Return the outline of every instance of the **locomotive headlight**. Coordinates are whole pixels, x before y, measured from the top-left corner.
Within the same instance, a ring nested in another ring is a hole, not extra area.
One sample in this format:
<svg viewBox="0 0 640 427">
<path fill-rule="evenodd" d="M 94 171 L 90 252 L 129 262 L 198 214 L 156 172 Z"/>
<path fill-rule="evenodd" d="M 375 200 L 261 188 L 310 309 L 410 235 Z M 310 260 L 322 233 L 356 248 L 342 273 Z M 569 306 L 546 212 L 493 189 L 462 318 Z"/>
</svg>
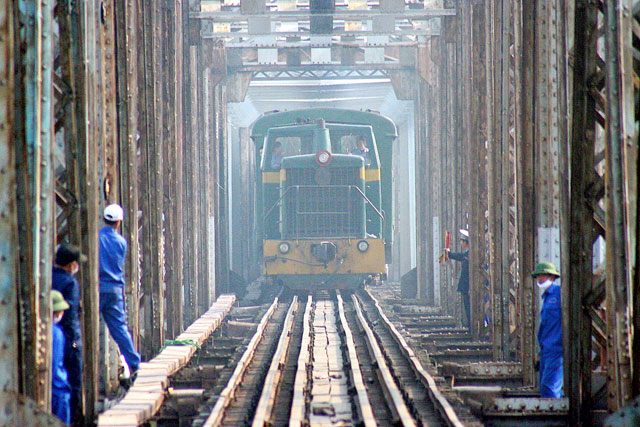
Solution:
<svg viewBox="0 0 640 427">
<path fill-rule="evenodd" d="M 359 251 L 363 253 L 367 251 L 369 248 L 369 244 L 367 241 L 363 240 L 362 240 L 357 243 L 357 247 Z"/>
<path fill-rule="evenodd" d="M 319 165 L 324 166 L 328 165 L 331 162 L 332 158 L 331 154 L 327 151 L 323 150 L 316 152 L 316 161 Z"/>
<path fill-rule="evenodd" d="M 278 249 L 281 254 L 286 254 L 289 252 L 290 248 L 290 246 L 288 242 L 282 242 L 278 245 Z"/>
</svg>

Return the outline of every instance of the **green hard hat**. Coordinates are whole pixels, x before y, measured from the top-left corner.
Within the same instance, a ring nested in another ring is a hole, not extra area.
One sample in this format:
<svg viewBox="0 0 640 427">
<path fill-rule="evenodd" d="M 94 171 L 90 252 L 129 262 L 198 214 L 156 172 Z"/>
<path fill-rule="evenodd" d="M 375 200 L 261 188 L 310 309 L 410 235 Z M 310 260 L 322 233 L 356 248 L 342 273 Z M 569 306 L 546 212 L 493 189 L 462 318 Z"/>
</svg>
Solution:
<svg viewBox="0 0 640 427">
<path fill-rule="evenodd" d="M 56 312 L 57 311 L 62 311 L 66 310 L 70 308 L 70 306 L 66 301 L 63 296 L 60 292 L 56 290 L 52 290 L 51 293 L 52 311 Z"/>
<path fill-rule="evenodd" d="M 554 264 L 549 262 L 540 262 L 536 267 L 534 271 L 531 273 L 532 277 L 535 277 L 542 274 L 546 274 L 553 275 L 559 277 L 560 277 L 560 273 L 556 270 L 556 268 Z"/>
</svg>

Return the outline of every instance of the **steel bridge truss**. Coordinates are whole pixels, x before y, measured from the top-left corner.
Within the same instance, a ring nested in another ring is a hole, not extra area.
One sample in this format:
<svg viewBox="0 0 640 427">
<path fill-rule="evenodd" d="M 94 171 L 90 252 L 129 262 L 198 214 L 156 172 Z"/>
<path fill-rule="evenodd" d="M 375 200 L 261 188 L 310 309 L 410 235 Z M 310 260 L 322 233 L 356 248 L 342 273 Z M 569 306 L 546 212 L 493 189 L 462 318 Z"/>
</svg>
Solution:
<svg viewBox="0 0 640 427">
<path fill-rule="evenodd" d="M 640 394 L 640 313 L 640 280 L 638 274 L 638 147 L 640 4 L 633 0 L 583 1 L 466 0 L 423 2 L 419 10 L 401 0 L 339 3 L 312 11 L 308 3 L 247 1 L 145 2 L 140 0 L 40 1 L 13 0 L 0 8 L 0 305 L 18 308 L 1 317 L 0 414 L 20 409 L 23 418 L 46 425 L 49 396 L 50 278 L 54 247 L 62 240 L 78 244 L 90 259 L 81 269 L 84 348 L 85 366 L 84 414 L 92 419 L 99 393 L 116 386 L 116 353 L 99 326 L 97 237 L 101 208 L 115 201 L 125 206 L 124 234 L 128 241 L 126 298 L 131 328 L 141 351 L 150 356 L 207 308 L 218 288 L 228 285 L 226 102 L 242 100 L 250 80 L 390 78 L 399 99 L 415 101 L 416 165 L 416 177 L 419 298 L 459 316 L 460 306 L 455 288 L 456 271 L 437 264 L 445 232 L 468 227 L 471 232 L 472 333 L 475 339 L 492 340 L 494 361 L 521 363 L 525 384 L 534 386 L 535 332 L 539 298 L 530 274 L 538 260 L 552 260 L 561 266 L 565 321 L 565 394 L 570 397 L 570 418 L 586 425 L 598 410 L 616 411 Z"/>
</svg>

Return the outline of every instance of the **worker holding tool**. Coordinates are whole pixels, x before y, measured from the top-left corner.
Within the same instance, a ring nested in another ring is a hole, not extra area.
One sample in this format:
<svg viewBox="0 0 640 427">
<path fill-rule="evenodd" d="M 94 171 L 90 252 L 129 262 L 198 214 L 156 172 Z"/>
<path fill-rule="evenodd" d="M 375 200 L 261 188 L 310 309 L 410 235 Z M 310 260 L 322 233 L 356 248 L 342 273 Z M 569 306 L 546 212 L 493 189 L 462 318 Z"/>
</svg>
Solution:
<svg viewBox="0 0 640 427">
<path fill-rule="evenodd" d="M 466 316 L 464 324 L 469 328 L 471 323 L 470 314 L 469 280 L 469 234 L 468 230 L 462 229 L 460 231 L 460 240 L 462 251 L 460 252 L 450 252 L 449 243 L 449 239 L 446 239 L 446 246 L 443 253 L 440 258 L 441 262 L 445 262 L 451 259 L 462 263 L 462 266 L 457 287 L 457 291 L 461 294 L 462 298 L 463 306 Z"/>
</svg>

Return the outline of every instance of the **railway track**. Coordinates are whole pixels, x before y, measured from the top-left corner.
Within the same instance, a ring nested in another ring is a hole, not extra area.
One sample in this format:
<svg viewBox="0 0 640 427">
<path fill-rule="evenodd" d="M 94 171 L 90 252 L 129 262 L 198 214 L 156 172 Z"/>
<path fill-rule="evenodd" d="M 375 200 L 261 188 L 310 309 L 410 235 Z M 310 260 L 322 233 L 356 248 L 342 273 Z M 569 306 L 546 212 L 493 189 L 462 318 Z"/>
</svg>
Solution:
<svg viewBox="0 0 640 427">
<path fill-rule="evenodd" d="M 306 302 L 294 298 L 291 302 L 269 310 L 261 323 L 229 381 L 203 426 L 238 425 L 267 426 L 340 425 L 389 426 L 395 425 L 416 426 L 463 425 L 433 383 L 429 388 L 428 374 L 416 377 L 415 355 L 395 337 L 392 325 L 382 317 L 372 320 L 377 310 L 374 304 L 354 295 L 343 298 L 339 292 L 334 298 L 308 296 Z"/>
<path fill-rule="evenodd" d="M 367 426 L 464 426 L 406 343 L 375 302 L 366 295 L 343 295 L 339 293 L 333 295 L 281 296 L 252 316 L 238 320 L 237 315 L 220 327 L 220 333 L 210 339 L 193 358 L 192 362 L 171 377 L 164 406 L 152 418 L 156 425 L 233 426 Z"/>
</svg>

